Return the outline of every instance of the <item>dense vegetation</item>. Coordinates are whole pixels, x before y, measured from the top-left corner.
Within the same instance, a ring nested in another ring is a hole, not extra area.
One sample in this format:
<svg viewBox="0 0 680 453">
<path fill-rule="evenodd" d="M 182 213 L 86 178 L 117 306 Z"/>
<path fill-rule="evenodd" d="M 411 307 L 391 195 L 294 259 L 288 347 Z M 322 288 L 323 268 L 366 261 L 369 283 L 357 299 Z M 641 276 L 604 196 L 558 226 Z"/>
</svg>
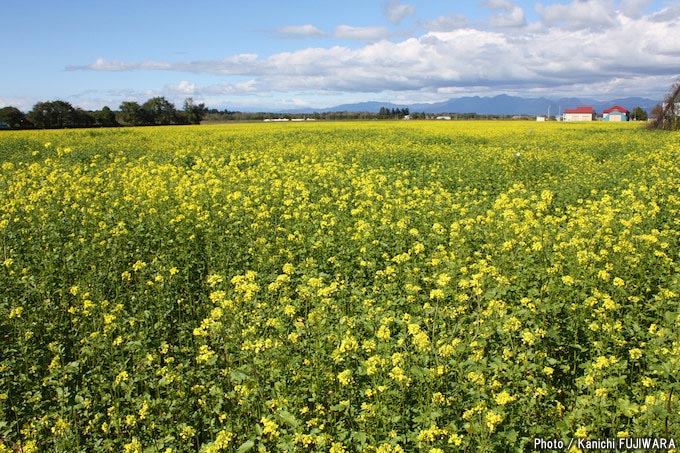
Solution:
<svg viewBox="0 0 680 453">
<path fill-rule="evenodd" d="M 0 135 L 0 288 L 0 452 L 71 451 L 176 452 L 196 451 L 367 452 L 521 451 L 530 449 L 534 438 L 670 436 L 679 431 L 680 299 L 680 146 L 675 134 L 648 131 L 633 124 L 583 124 L 508 122 L 365 122 L 359 123 L 249 124 L 222 126 L 11 132 Z"/>
<path fill-rule="evenodd" d="M 15 107 L 9 106 L 0 108 L 0 129 L 47 129 L 80 128 L 130 126 L 175 125 L 199 124 L 207 112 L 204 104 L 196 104 L 192 98 L 185 99 L 183 111 L 178 111 L 173 104 L 163 97 L 153 97 L 141 105 L 133 101 L 126 101 L 121 104 L 119 113 L 112 111 L 108 106 L 96 111 L 86 111 L 80 108 L 74 108 L 70 103 L 61 100 L 42 102 L 38 102 L 26 115 Z"/>
</svg>

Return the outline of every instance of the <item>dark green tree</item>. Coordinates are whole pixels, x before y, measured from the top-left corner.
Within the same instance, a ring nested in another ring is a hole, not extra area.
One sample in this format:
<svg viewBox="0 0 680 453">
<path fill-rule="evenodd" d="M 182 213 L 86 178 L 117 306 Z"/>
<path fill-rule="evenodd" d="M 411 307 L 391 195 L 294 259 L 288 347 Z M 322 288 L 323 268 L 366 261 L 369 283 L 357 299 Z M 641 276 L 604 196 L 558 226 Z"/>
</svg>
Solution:
<svg viewBox="0 0 680 453">
<path fill-rule="evenodd" d="M 2 127 L 13 128 L 20 128 L 25 127 L 26 123 L 26 115 L 17 108 L 12 106 L 8 106 L 0 109 L 0 123 L 6 125 Z"/>
<path fill-rule="evenodd" d="M 72 115 L 73 120 L 72 123 L 72 127 L 93 127 L 95 123 L 95 117 L 91 113 L 81 109 L 77 107 L 74 111 Z"/>
<path fill-rule="evenodd" d="M 48 102 L 40 102 L 35 105 L 32 110 L 28 113 L 27 118 L 38 128 L 65 128 L 78 126 L 79 115 L 70 103 L 60 100 Z"/>
<path fill-rule="evenodd" d="M 175 106 L 164 97 L 153 97 L 147 101 L 141 106 L 145 113 L 151 124 L 161 125 L 178 124 L 180 121 Z"/>
<path fill-rule="evenodd" d="M 95 125 L 101 127 L 116 127 L 120 124 L 117 122 L 115 113 L 107 106 L 104 106 L 101 110 L 94 113 L 95 121 Z"/>
<path fill-rule="evenodd" d="M 183 110 L 187 120 L 191 124 L 200 124 L 201 120 L 204 118 L 208 111 L 206 108 L 204 103 L 195 104 L 193 98 L 187 98 L 184 103 L 184 108 Z"/>
<path fill-rule="evenodd" d="M 631 113 L 631 119 L 639 121 L 646 121 L 648 118 L 647 112 L 639 106 L 636 106 Z"/>
<path fill-rule="evenodd" d="M 145 125 L 149 124 L 149 123 L 144 110 L 142 108 L 137 102 L 131 101 L 125 101 L 121 103 L 119 108 L 120 112 L 120 120 L 124 123 L 128 125 L 138 126 Z"/>
</svg>

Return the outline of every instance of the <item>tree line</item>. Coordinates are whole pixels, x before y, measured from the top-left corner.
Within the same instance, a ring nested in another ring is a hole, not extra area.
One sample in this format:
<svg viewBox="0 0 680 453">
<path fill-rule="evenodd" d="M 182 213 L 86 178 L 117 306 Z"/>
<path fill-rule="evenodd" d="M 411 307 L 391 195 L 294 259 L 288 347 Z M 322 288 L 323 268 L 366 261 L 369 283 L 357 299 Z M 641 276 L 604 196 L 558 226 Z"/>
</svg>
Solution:
<svg viewBox="0 0 680 453">
<path fill-rule="evenodd" d="M 389 109 L 385 107 L 382 112 L 354 111 L 332 111 L 294 114 L 290 113 L 262 112 L 249 112 L 212 109 L 208 110 L 202 123 L 211 123 L 261 121 L 268 119 L 304 119 L 332 121 L 377 120 L 402 120 L 408 118 L 415 120 L 433 120 L 444 113 L 411 112 L 407 109 Z M 453 120 L 535 120 L 536 115 L 526 115 L 480 114 L 472 112 L 466 113 L 445 113 Z"/>
<path fill-rule="evenodd" d="M 213 123 L 240 121 L 261 121 L 268 118 L 307 118 L 317 120 L 340 120 L 401 119 L 408 118 L 416 120 L 435 119 L 439 114 L 427 114 L 423 112 L 410 112 L 408 108 L 399 109 L 383 107 L 376 113 L 347 111 L 339 112 L 317 112 L 305 114 L 288 114 L 207 109 L 203 103 L 198 104 L 191 98 L 185 99 L 182 111 L 178 109 L 164 97 L 154 97 L 141 104 L 131 101 L 122 102 L 116 112 L 106 106 L 96 111 L 86 111 L 80 108 L 75 108 L 69 103 L 61 100 L 37 103 L 27 114 L 12 106 L 0 108 L 0 129 L 22 129 L 75 128 L 198 124 L 202 122 Z M 657 106 L 652 113 L 653 121 L 649 123 L 649 128 L 672 129 L 680 128 L 680 84 L 676 83 L 664 103 Z M 472 113 L 448 113 L 452 120 L 491 119 L 519 119 L 530 120 L 536 117 L 529 115 L 502 115 L 480 114 Z M 636 107 L 631 114 L 632 118 L 643 121 L 647 120 L 647 113 L 640 107 Z"/>
<path fill-rule="evenodd" d="M 80 108 L 74 108 L 70 103 L 60 100 L 36 103 L 27 114 L 15 107 L 11 106 L 0 108 L 0 128 L 13 129 L 33 129 L 82 128 L 132 126 L 199 124 L 208 111 L 203 103 L 198 104 L 191 98 L 186 99 L 182 110 L 177 110 L 175 106 L 164 97 L 154 97 L 141 104 L 131 101 L 126 101 L 121 104 L 118 111 L 114 112 L 107 106 L 95 111 L 87 111 Z"/>
<path fill-rule="evenodd" d="M 408 108 L 402 108 L 404 109 L 396 108 L 389 109 L 386 107 L 381 107 L 378 113 L 378 117 L 382 119 L 386 119 L 390 118 L 397 119 L 401 118 L 408 117 L 410 112 Z"/>
</svg>

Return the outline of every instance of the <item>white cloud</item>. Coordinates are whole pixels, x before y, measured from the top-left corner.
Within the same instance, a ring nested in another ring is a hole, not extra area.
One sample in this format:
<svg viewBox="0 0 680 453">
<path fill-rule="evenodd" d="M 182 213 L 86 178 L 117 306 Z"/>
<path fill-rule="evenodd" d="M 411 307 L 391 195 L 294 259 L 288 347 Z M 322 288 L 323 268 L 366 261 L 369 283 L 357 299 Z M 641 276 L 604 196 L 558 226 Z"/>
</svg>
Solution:
<svg viewBox="0 0 680 453">
<path fill-rule="evenodd" d="M 556 4 L 545 6 L 538 4 L 536 6 L 536 11 L 544 24 L 550 27 L 557 26 L 569 29 L 578 29 L 598 27 L 607 27 L 614 26 L 617 22 L 615 6 L 613 0 L 574 0 L 567 4 Z"/>
<path fill-rule="evenodd" d="M 203 87 L 196 87 L 193 93 L 202 96 L 221 96 L 225 95 L 236 96 L 247 96 L 252 95 L 261 90 L 257 81 L 251 79 L 243 82 L 233 83 L 223 83 L 210 85 Z M 173 91 L 174 86 L 171 85 L 169 91 L 176 95 L 185 93 Z"/>
<path fill-rule="evenodd" d="M 481 3 L 487 7 L 494 10 L 504 10 L 508 11 L 513 10 L 514 6 L 512 2 L 508 0 L 486 0 Z"/>
<path fill-rule="evenodd" d="M 490 24 L 494 27 L 507 28 L 523 27 L 527 24 L 523 9 L 514 5 L 509 10 L 493 15 L 490 20 Z"/>
<path fill-rule="evenodd" d="M 677 21 L 680 17 L 680 4 L 675 4 L 661 10 L 651 15 L 650 19 L 655 22 Z"/>
<path fill-rule="evenodd" d="M 10 106 L 15 107 L 24 112 L 30 111 L 35 104 L 41 101 L 36 99 L 28 97 L 4 97 L 0 96 L 0 108 L 6 107 Z"/>
<path fill-rule="evenodd" d="M 115 60 L 108 61 L 102 58 L 98 58 L 93 64 L 87 65 L 70 65 L 65 67 L 65 71 L 73 71 L 86 70 L 112 72 L 129 71 L 151 71 L 162 70 L 218 74 L 223 75 L 242 74 L 243 68 L 254 68 L 258 63 L 258 54 L 237 54 L 218 61 L 211 60 L 201 61 L 177 62 L 168 62 L 149 60 L 138 62 L 123 62 Z"/>
<path fill-rule="evenodd" d="M 383 4 L 383 10 L 387 18 L 391 23 L 395 24 L 399 24 L 405 17 L 409 16 L 413 16 L 415 13 L 415 6 L 405 4 L 401 4 L 399 0 L 391 0 L 388 2 Z"/>
<path fill-rule="evenodd" d="M 386 27 L 354 27 L 346 25 L 340 25 L 335 28 L 334 35 L 339 38 L 347 38 L 365 41 L 374 41 L 386 38 L 390 34 Z"/>
<path fill-rule="evenodd" d="M 404 98 L 426 98 L 460 91 L 526 93 L 596 95 L 604 92 L 624 96 L 657 91 L 663 93 L 679 73 L 680 41 L 668 38 L 680 35 L 680 23 L 675 20 L 662 20 L 658 14 L 633 18 L 620 13 L 608 13 L 611 20 L 606 27 L 596 27 L 584 33 L 582 29 L 564 27 L 564 21 L 582 23 L 578 15 L 560 20 L 560 26 L 538 32 L 530 27 L 510 30 L 499 26 L 521 24 L 519 20 L 499 25 L 498 29 L 451 28 L 460 17 L 439 18 L 428 24 L 430 31 L 419 37 L 395 42 L 379 39 L 388 33 L 384 28 L 337 27 L 336 35 L 374 41 L 354 49 L 341 46 L 305 49 L 266 56 L 239 54 L 220 60 L 174 62 L 145 61 L 140 63 L 99 60 L 90 65 L 69 67 L 74 70 L 106 71 L 159 70 L 190 73 L 205 73 L 227 77 L 224 84 L 201 87 L 185 80 L 166 88 L 178 94 L 189 93 L 198 96 L 249 96 L 288 93 L 294 98 L 299 93 L 366 93 L 374 96 L 381 93 L 395 93 Z M 557 10 L 545 8 L 542 12 L 548 20 Z M 498 10 L 512 15 L 516 7 Z M 234 81 L 235 76 L 248 81 Z"/>
<path fill-rule="evenodd" d="M 175 85 L 171 85 L 172 89 L 179 93 L 187 95 L 193 95 L 196 90 L 196 84 L 184 80 Z"/>
<path fill-rule="evenodd" d="M 163 70 L 168 69 L 171 67 L 169 63 L 160 61 L 148 60 L 138 63 L 129 64 L 114 60 L 110 61 L 107 61 L 102 58 L 98 58 L 92 66 L 92 69 L 108 71 L 127 71 L 132 69 L 153 70 Z"/>
<path fill-rule="evenodd" d="M 236 98 L 241 100 L 249 98 L 260 98 L 265 91 L 254 79 L 236 83 L 223 83 L 203 86 L 184 80 L 172 84 L 168 84 L 160 88 L 152 89 L 133 90 L 129 89 L 109 90 L 102 92 L 94 92 L 90 90 L 64 97 L 67 101 L 82 108 L 96 110 L 107 104 L 110 108 L 116 109 L 123 101 L 132 101 L 142 103 L 153 97 L 162 96 L 166 98 L 178 108 L 182 108 L 183 103 L 186 98 L 191 97 L 198 103 L 214 104 L 215 100 L 227 100 Z M 239 102 L 247 105 L 249 101 Z"/>
<path fill-rule="evenodd" d="M 621 0 L 620 10 L 624 14 L 629 17 L 635 18 L 639 17 L 643 9 L 647 7 L 651 2 L 651 0 Z"/>
<path fill-rule="evenodd" d="M 468 23 L 466 16 L 459 14 L 453 14 L 451 15 L 441 16 L 429 21 L 419 22 L 419 25 L 423 28 L 429 31 L 440 32 L 444 32 L 466 27 Z"/>
<path fill-rule="evenodd" d="M 325 34 L 322 30 L 313 25 L 309 24 L 303 25 L 295 25 L 283 27 L 276 29 L 277 33 L 285 37 L 297 38 L 301 38 L 313 36 L 324 36 Z"/>
<path fill-rule="evenodd" d="M 495 28 L 515 28 L 527 26 L 527 23 L 523 9 L 517 6 L 510 0 L 483 0 L 480 4 L 492 10 L 496 11 L 491 17 L 488 24 Z"/>
</svg>

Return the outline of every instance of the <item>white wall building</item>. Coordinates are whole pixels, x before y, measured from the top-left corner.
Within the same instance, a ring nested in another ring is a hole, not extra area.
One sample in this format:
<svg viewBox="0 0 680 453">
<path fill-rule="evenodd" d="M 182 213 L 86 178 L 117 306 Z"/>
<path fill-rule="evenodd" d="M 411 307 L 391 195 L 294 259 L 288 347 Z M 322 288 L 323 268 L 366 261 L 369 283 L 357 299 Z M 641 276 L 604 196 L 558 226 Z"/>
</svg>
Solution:
<svg viewBox="0 0 680 453">
<path fill-rule="evenodd" d="M 580 106 L 573 109 L 565 109 L 563 117 L 564 117 L 564 121 L 593 121 L 595 117 L 595 112 L 593 108 L 589 106 Z"/>
</svg>

